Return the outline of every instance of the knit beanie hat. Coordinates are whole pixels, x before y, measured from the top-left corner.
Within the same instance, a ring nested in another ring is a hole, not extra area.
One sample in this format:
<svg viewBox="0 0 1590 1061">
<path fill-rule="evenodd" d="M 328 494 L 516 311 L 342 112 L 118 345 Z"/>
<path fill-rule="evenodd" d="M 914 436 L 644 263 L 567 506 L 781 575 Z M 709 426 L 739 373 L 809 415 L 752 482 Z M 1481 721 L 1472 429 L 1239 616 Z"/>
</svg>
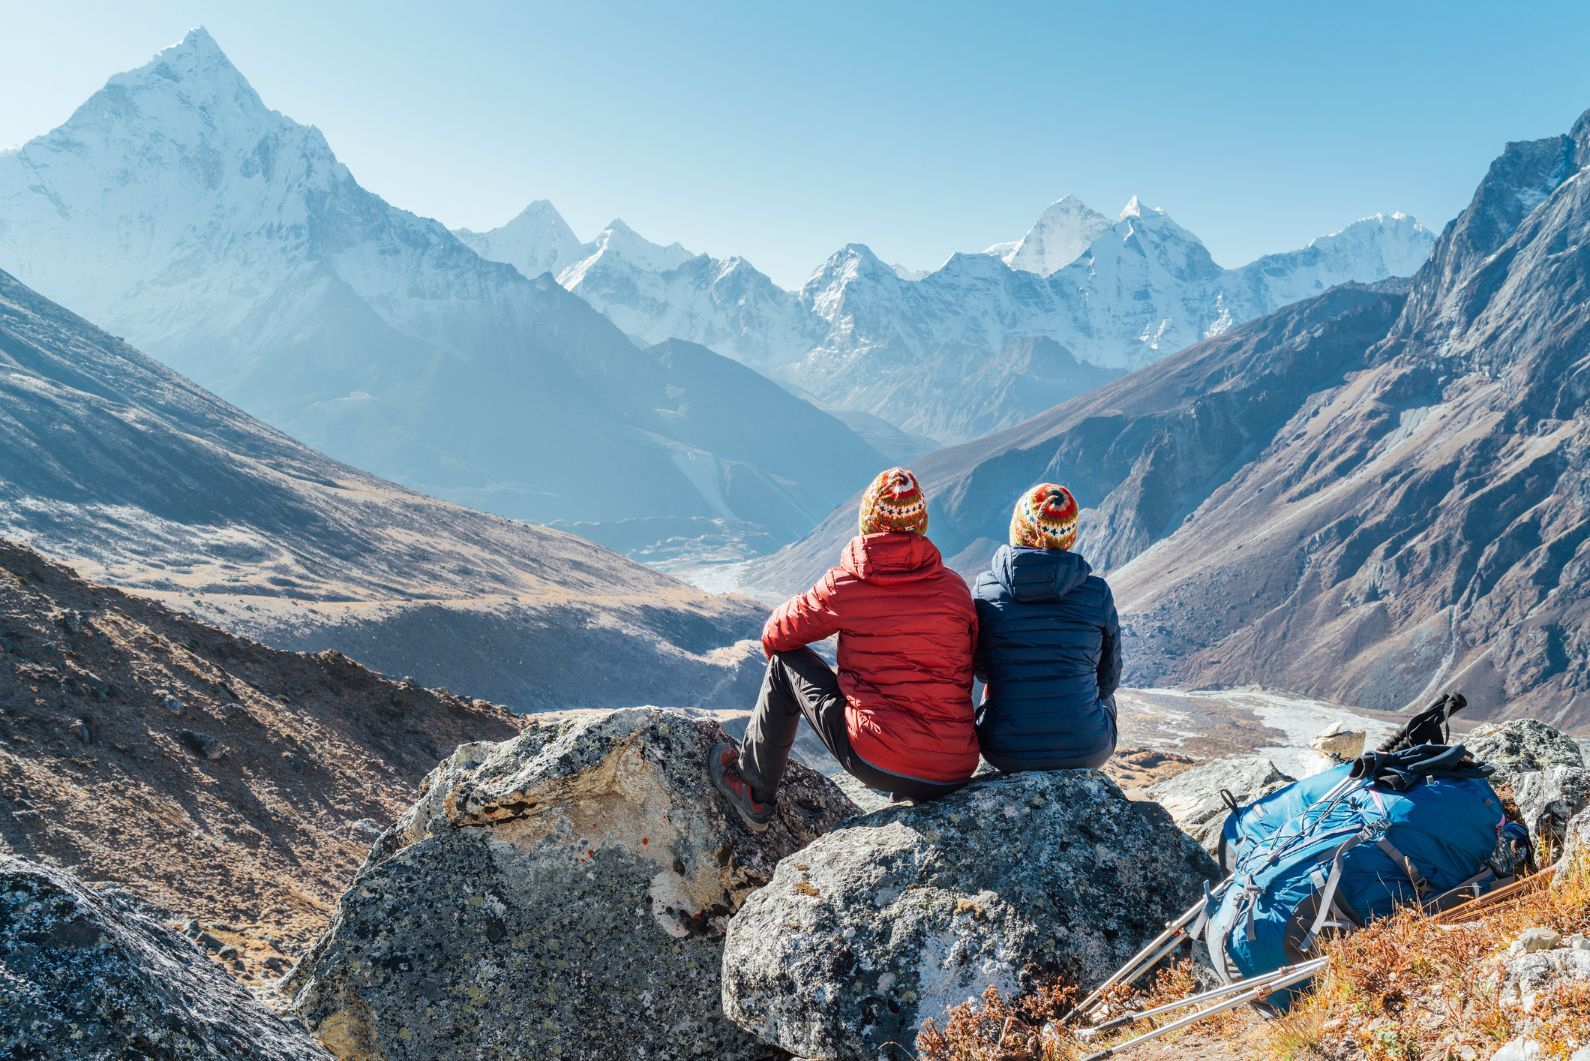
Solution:
<svg viewBox="0 0 1590 1061">
<path fill-rule="evenodd" d="M 1070 550 L 1077 539 L 1078 505 L 1070 492 L 1062 486 L 1045 482 L 1023 494 L 1016 504 L 1011 522 L 1009 536 L 1011 546 L 1053 550 Z"/>
<path fill-rule="evenodd" d="M 925 496 L 915 476 L 906 469 L 894 467 L 880 473 L 864 493 L 860 507 L 860 531 L 863 535 L 892 532 L 905 532 L 925 534 L 927 526 L 927 513 Z"/>
</svg>

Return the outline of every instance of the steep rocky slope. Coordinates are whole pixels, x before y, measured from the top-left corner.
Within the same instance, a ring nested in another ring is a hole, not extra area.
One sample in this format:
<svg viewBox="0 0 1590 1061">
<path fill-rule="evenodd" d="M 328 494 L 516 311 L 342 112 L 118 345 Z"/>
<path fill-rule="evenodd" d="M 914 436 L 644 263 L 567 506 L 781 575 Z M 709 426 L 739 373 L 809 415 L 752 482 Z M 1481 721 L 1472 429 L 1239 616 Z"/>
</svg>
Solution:
<svg viewBox="0 0 1590 1061">
<path fill-rule="evenodd" d="M 521 519 L 768 518 L 767 531 L 787 541 L 852 489 L 852 479 L 878 455 L 835 420 L 824 423 L 839 459 L 793 465 L 776 435 L 742 430 L 745 413 L 766 424 L 819 413 L 783 388 L 742 386 L 748 374 L 726 358 L 703 358 L 688 379 L 638 346 L 591 307 L 547 278 L 533 279 L 477 255 L 437 222 L 395 208 L 360 186 L 318 131 L 271 110 L 201 28 L 139 69 L 115 76 L 58 128 L 0 156 L 0 265 L 52 299 L 88 317 L 252 414 L 341 460 L 427 493 Z"/>
<path fill-rule="evenodd" d="M 0 848 L 25 858 L 59 863 L 92 880 L 122 883 L 176 916 L 198 922 L 191 932 L 240 976 L 279 973 L 281 956 L 297 954 L 322 928 L 372 840 L 409 802 L 417 782 L 459 742 L 511 736 L 519 721 L 500 708 L 380 677 L 335 652 L 311 656 L 273 650 L 173 613 L 157 604 L 86 582 L 29 550 L 0 540 Z"/>
<path fill-rule="evenodd" d="M 116 889 L 94 890 L 65 872 L 0 853 L 0 1012 L 0 1054 L 9 1058 L 61 1057 L 97 1061 L 131 1057 L 190 1059 L 224 1057 L 268 1061 L 325 1061 L 329 1056 L 296 1021 L 273 1013 L 213 965 L 196 946 L 159 923 L 136 897 Z"/>
<path fill-rule="evenodd" d="M 1117 573 L 1116 592 L 1130 614 L 1136 679 L 1200 684 L 1257 682 L 1380 707 L 1409 702 L 1435 686 L 1465 689 L 1478 715 L 1531 714 L 1558 725 L 1590 726 L 1590 597 L 1582 591 L 1590 547 L 1590 128 L 1589 113 L 1567 135 L 1509 146 L 1489 171 L 1468 208 L 1446 229 L 1393 326 L 1364 353 L 1364 370 L 1304 409 L 1169 537 Z"/>
<path fill-rule="evenodd" d="M 734 645 L 757 629 L 759 610 L 736 600 L 711 597 L 569 535 L 472 511 L 409 492 L 325 458 L 244 414 L 0 273 L 0 532 L 19 537 L 99 578 L 167 602 L 283 648 L 339 648 L 386 673 L 414 675 L 426 684 L 464 688 L 523 710 L 594 703 L 743 704 L 755 683 L 753 651 Z"/>
</svg>

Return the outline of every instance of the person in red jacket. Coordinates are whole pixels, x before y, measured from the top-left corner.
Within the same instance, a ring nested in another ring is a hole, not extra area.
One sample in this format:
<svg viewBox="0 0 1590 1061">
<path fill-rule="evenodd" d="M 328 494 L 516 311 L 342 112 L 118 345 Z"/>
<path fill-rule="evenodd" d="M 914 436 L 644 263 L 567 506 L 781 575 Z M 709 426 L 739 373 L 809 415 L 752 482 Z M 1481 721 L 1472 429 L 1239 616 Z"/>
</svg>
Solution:
<svg viewBox="0 0 1590 1061">
<path fill-rule="evenodd" d="M 926 538 L 927 502 L 914 475 L 901 467 L 880 472 L 861 500 L 860 534 L 849 542 L 838 565 L 806 593 L 794 597 L 775 610 L 763 629 L 762 644 L 769 663 L 742 749 L 727 741 L 711 750 L 710 777 L 750 828 L 762 830 L 773 817 L 775 798 L 803 715 L 843 768 L 867 785 L 901 799 L 926 801 L 962 787 L 978 766 L 979 754 L 971 697 L 978 616 L 963 578 L 944 566 L 937 548 Z M 837 674 L 809 645 L 838 633 Z"/>
</svg>

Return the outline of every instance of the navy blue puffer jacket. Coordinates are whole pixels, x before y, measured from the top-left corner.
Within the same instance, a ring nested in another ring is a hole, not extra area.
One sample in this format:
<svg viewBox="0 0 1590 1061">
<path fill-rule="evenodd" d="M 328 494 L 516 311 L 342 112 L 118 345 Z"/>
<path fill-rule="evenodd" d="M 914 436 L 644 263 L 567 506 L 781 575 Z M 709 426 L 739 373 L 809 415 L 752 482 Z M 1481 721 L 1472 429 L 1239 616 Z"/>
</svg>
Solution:
<svg viewBox="0 0 1590 1061">
<path fill-rule="evenodd" d="M 1115 694 L 1121 669 L 1118 620 L 1110 588 L 1078 553 L 1007 547 L 997 550 L 990 569 L 979 576 L 974 591 L 980 634 L 976 658 L 977 676 L 986 683 L 984 698 L 976 713 L 981 755 L 1001 771 L 1097 767 L 1110 758 L 1116 742 Z"/>
</svg>

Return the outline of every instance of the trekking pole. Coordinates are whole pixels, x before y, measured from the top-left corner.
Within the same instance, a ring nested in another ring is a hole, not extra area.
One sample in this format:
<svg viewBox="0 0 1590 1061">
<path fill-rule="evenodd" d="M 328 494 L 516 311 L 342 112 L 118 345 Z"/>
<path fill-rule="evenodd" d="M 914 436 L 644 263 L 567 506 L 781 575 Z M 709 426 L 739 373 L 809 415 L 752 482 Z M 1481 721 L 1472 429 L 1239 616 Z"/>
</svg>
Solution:
<svg viewBox="0 0 1590 1061">
<path fill-rule="evenodd" d="M 1329 960 L 1325 957 L 1320 957 L 1232 983 L 1146 1010 L 1129 1012 L 1078 1033 L 1079 1037 L 1091 1037 L 1146 1019 L 1225 996 L 1232 993 L 1267 986 L 1283 987 L 1295 982 L 1294 973 L 1306 975 L 1321 969 Z"/>
<path fill-rule="evenodd" d="M 1218 895 L 1231 880 L 1229 876 L 1212 889 L 1206 898 L 1201 900 L 1176 919 L 1167 923 L 1165 930 L 1158 935 L 1063 1017 L 1060 1023 L 1070 1023 L 1072 1019 L 1089 1011 L 1115 986 L 1134 982 L 1155 965 L 1187 938 L 1186 926 L 1196 920 L 1212 897 Z"/>
<path fill-rule="evenodd" d="M 1237 995 L 1124 1042 L 1086 1056 L 1082 1061 L 1101 1061 L 1132 1047 L 1185 1027 L 1205 1018 L 1254 1001 L 1265 995 L 1315 975 L 1328 959 L 1320 958 L 1293 967 L 1284 975 L 1273 976 Z"/>
<path fill-rule="evenodd" d="M 1433 920 L 1437 925 L 1450 925 L 1463 924 L 1481 918 L 1498 907 L 1506 905 L 1552 880 L 1558 868 L 1559 863 L 1554 863 L 1535 873 L 1434 915 Z"/>
</svg>

